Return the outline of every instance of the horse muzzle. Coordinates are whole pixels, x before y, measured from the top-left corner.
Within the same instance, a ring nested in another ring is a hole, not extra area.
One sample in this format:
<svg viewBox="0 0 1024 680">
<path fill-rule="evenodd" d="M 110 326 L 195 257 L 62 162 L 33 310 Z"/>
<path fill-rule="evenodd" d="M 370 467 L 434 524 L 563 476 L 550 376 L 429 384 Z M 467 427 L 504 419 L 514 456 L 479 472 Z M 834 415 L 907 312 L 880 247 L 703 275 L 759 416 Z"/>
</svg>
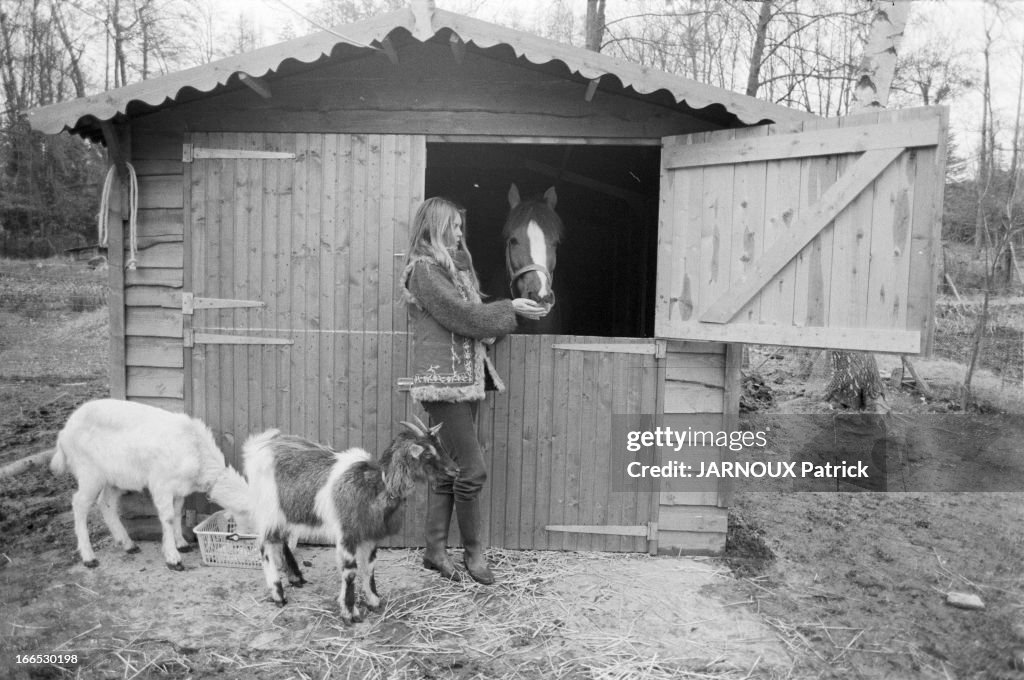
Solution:
<svg viewBox="0 0 1024 680">
<path fill-rule="evenodd" d="M 538 303 L 546 306 L 549 309 L 555 305 L 555 296 L 553 292 L 549 290 L 548 295 L 540 296 L 536 293 L 532 292 L 528 294 L 528 298 Z"/>
<path fill-rule="evenodd" d="M 541 304 L 554 305 L 555 298 L 552 287 L 552 275 L 546 267 L 536 264 L 529 264 L 514 271 L 510 271 L 510 292 L 513 297 L 525 297 Z M 520 293 L 516 289 L 516 282 L 525 275 L 534 271 L 541 283 L 539 290 L 525 290 Z M 540 293 L 546 286 L 547 292 L 543 297 Z"/>
</svg>

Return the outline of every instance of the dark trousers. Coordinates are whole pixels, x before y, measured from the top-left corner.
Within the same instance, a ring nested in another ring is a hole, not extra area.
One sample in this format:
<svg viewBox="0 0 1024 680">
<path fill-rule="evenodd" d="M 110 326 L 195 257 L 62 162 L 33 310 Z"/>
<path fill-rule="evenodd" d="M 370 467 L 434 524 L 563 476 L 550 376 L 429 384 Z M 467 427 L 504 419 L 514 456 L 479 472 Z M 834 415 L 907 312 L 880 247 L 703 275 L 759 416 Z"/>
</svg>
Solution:
<svg viewBox="0 0 1024 680">
<path fill-rule="evenodd" d="M 431 427 L 442 422 L 444 424 L 438 434 L 449 455 L 461 469 L 455 481 L 447 478 L 437 480 L 433 488 L 434 493 L 454 495 L 455 502 L 473 501 L 478 497 L 487 477 L 481 445 L 477 437 L 475 424 L 479 402 L 423 402 L 422 405 L 428 414 Z"/>
</svg>

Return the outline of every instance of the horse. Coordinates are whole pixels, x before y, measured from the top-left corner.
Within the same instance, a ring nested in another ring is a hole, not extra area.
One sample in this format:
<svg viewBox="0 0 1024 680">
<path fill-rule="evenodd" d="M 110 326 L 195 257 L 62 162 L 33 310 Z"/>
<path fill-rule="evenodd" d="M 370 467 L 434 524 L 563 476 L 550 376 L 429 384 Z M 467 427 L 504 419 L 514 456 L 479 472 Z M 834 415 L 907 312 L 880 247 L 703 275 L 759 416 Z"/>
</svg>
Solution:
<svg viewBox="0 0 1024 680">
<path fill-rule="evenodd" d="M 513 298 L 528 298 L 549 307 L 549 313 L 542 319 L 534 321 L 520 317 L 517 332 L 534 334 L 563 332 L 562 325 L 564 304 L 555 304 L 559 300 L 554 279 L 557 249 L 564 232 L 564 225 L 556 212 L 557 196 L 554 187 L 550 187 L 541 198 L 522 200 L 517 186 L 513 183 L 508 192 L 509 212 L 502 230 L 502 236 L 505 246 L 507 289 Z"/>
</svg>

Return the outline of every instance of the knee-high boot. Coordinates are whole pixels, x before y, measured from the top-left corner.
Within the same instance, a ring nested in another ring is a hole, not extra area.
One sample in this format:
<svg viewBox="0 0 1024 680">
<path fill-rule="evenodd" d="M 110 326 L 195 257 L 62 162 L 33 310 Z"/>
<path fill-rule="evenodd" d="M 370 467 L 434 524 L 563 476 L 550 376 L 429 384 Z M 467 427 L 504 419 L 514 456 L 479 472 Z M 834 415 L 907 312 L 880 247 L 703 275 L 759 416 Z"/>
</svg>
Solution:
<svg viewBox="0 0 1024 680">
<path fill-rule="evenodd" d="M 479 497 L 469 501 L 456 501 L 455 507 L 464 549 L 464 563 L 469 574 L 476 581 L 485 585 L 492 585 L 495 580 L 486 558 L 486 547 L 483 543 L 483 525 Z"/>
<path fill-rule="evenodd" d="M 426 545 L 422 562 L 424 567 L 439 572 L 443 578 L 455 580 L 462 580 L 462 574 L 456 568 L 447 551 L 447 544 L 453 508 L 454 499 L 452 494 L 437 493 L 429 489 L 427 496 L 427 507 L 425 527 L 425 541 Z"/>
</svg>

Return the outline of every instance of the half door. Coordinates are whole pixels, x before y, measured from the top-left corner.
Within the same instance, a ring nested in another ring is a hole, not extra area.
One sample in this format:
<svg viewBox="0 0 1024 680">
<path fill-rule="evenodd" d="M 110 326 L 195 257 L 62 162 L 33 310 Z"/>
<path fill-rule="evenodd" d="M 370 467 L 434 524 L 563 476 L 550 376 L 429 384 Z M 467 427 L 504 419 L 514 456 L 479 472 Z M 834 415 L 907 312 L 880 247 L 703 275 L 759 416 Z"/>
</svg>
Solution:
<svg viewBox="0 0 1024 680">
<path fill-rule="evenodd" d="M 948 112 L 942 107 L 906 110 L 664 138 L 655 335 L 666 338 L 788 345 L 915 354 L 927 350 L 932 332 Z"/>
</svg>

